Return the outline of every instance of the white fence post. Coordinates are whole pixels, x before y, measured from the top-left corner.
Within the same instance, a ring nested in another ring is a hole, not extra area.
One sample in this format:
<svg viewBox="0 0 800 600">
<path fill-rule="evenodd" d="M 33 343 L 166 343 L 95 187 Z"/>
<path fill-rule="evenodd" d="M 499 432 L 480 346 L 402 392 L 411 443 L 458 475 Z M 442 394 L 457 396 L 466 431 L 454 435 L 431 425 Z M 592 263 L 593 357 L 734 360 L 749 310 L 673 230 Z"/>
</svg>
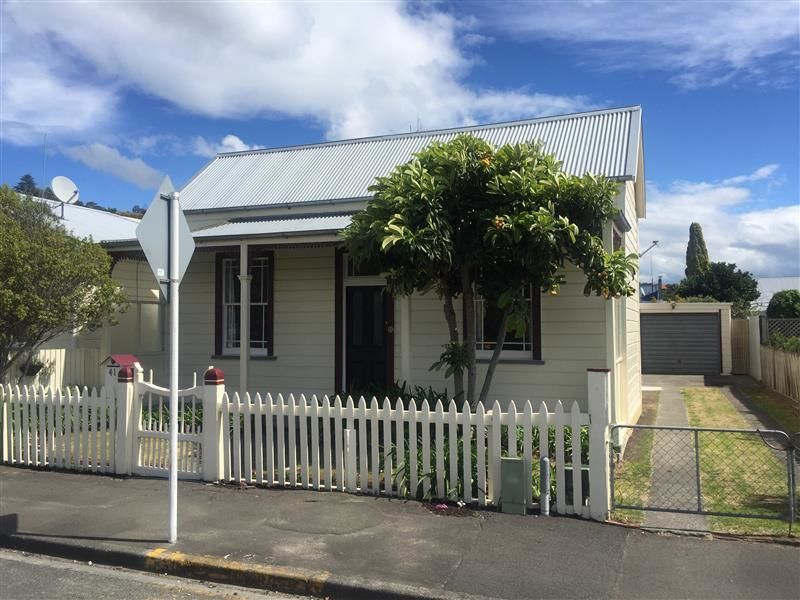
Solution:
<svg viewBox="0 0 800 600">
<path fill-rule="evenodd" d="M 135 385 L 135 372 L 132 366 L 120 368 L 117 379 L 116 388 L 117 421 L 114 448 L 115 455 L 114 462 L 116 473 L 130 475 L 132 471 L 133 446 L 135 435 L 135 417 L 134 413 Z"/>
<path fill-rule="evenodd" d="M 2 463 L 11 463 L 11 436 L 12 428 L 9 420 L 11 415 L 9 408 L 10 400 L 11 402 L 10 386 L 7 387 L 0 382 L 0 403 L 2 406 L 2 437 Z"/>
<path fill-rule="evenodd" d="M 210 365 L 204 375 L 203 402 L 203 410 L 202 475 L 204 481 L 219 481 L 223 476 L 222 470 L 223 462 L 223 427 L 227 427 L 227 417 L 223 420 L 221 416 L 222 403 L 225 392 L 224 377 L 223 371 Z M 261 428 L 260 421 L 256 425 Z M 238 428 L 238 422 L 234 425 Z"/>
<path fill-rule="evenodd" d="M 749 374 L 757 381 L 762 381 L 761 364 L 761 349 L 760 326 L 760 315 L 753 315 L 748 317 L 749 339 Z"/>
<path fill-rule="evenodd" d="M 357 451 L 356 433 L 355 429 L 346 428 L 344 432 L 345 460 L 345 480 L 346 490 L 352 493 L 357 492 L 357 458 L 356 449 Z"/>
<path fill-rule="evenodd" d="M 609 433 L 610 415 L 611 378 L 609 369 L 588 369 L 588 404 L 590 419 L 589 473 L 590 515 L 592 519 L 603 521 L 607 520 L 610 509 L 610 470 L 608 438 Z"/>
</svg>

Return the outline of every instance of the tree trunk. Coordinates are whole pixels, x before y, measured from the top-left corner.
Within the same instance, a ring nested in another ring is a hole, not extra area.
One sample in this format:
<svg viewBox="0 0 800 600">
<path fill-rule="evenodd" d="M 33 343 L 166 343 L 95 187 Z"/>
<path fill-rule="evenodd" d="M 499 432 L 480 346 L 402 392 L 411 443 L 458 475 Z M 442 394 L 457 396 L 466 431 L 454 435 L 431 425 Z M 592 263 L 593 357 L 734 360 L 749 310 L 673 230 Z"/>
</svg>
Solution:
<svg viewBox="0 0 800 600">
<path fill-rule="evenodd" d="M 0 384 L 1 386 L 6 379 L 6 374 L 11 364 L 10 357 L 10 351 L 4 348 L 0 349 Z"/>
<path fill-rule="evenodd" d="M 473 284 L 468 267 L 464 266 L 461 269 L 462 292 L 464 296 L 465 325 L 464 330 L 464 340 L 467 356 L 467 394 L 466 399 L 470 406 L 475 406 L 475 397 L 477 373 L 476 365 L 475 336 L 475 309 Z"/>
<path fill-rule="evenodd" d="M 445 316 L 449 332 L 451 344 L 456 345 L 460 343 L 456 314 L 454 308 L 452 295 L 448 292 L 443 298 Z M 465 401 L 464 392 L 463 370 L 460 368 L 454 368 L 453 376 L 454 388 L 454 399 L 460 408 Z"/>
<path fill-rule="evenodd" d="M 510 308 L 506 308 L 503 312 L 497 334 L 495 347 L 489 363 L 487 369 L 484 379 L 479 398 L 479 402 L 485 404 L 497 364 L 499 360 L 507 333 L 507 326 L 510 314 Z"/>
</svg>

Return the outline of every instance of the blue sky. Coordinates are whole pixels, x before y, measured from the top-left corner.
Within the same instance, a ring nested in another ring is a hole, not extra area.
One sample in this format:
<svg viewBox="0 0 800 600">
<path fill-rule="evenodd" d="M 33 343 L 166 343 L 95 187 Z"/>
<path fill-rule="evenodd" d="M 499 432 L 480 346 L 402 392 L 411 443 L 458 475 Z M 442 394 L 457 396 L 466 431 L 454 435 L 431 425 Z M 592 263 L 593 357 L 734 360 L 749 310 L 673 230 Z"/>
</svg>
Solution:
<svg viewBox="0 0 800 600">
<path fill-rule="evenodd" d="M 641 223 L 643 243 L 658 238 L 662 246 L 652 252 L 653 271 L 674 280 L 680 277 L 690 221 L 702 223 L 712 259 L 732 261 L 760 276 L 800 274 L 799 142 L 800 122 L 800 3 L 766 2 L 374 3 L 135 3 L 3 2 L 2 7 L 2 70 L 0 74 L 0 181 L 12 184 L 30 171 L 40 184 L 60 173 L 77 181 L 83 199 L 121 208 L 147 204 L 163 173 L 182 184 L 217 151 L 293 144 L 409 130 L 418 124 L 431 128 L 531 117 L 632 104 L 644 106 L 648 218 Z M 42 138 L 47 133 L 46 166 L 43 162 Z M 641 266 L 649 277 L 649 258 Z"/>
</svg>

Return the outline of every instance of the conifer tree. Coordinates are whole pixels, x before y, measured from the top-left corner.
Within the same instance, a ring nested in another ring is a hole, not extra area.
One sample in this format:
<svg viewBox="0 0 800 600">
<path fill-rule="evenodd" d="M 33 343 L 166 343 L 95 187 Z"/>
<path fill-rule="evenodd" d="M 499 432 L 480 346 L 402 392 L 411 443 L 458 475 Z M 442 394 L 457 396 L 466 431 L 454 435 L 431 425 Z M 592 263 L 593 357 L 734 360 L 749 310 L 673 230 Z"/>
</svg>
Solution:
<svg viewBox="0 0 800 600">
<path fill-rule="evenodd" d="M 699 223 L 693 222 L 690 227 L 689 234 L 689 240 L 686 253 L 686 264 L 685 275 L 688 278 L 707 272 L 709 268 L 709 260 L 708 253 L 704 239 L 702 229 Z"/>
</svg>

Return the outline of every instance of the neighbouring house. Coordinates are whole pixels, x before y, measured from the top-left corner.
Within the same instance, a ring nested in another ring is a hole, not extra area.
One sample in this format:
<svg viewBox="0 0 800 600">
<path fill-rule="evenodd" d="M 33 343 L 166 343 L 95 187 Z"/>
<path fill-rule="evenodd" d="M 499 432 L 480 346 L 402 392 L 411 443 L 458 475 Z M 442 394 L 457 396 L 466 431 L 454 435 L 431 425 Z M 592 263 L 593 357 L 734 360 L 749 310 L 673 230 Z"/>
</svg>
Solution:
<svg viewBox="0 0 800 600">
<path fill-rule="evenodd" d="M 383 388 L 395 381 L 442 390 L 451 385 L 441 372 L 430 371 L 448 338 L 441 303 L 433 293 L 392 299 L 383 293 L 384 280 L 377 274 L 356 269 L 343 251 L 339 233 L 370 197 L 367 186 L 434 140 L 446 140 L 466 131 L 497 145 L 538 140 L 561 161 L 568 172 L 602 174 L 618 182 L 620 215 L 605 227 L 605 245 L 639 253 L 638 220 L 645 216 L 644 166 L 641 107 L 630 107 L 496 124 L 218 154 L 181 189 L 181 202 L 197 246 L 181 287 L 181 380 L 185 383 L 211 363 L 223 369 L 229 389 L 265 393 L 321 394 Z M 507 340 L 490 395 L 501 401 L 579 401 L 586 411 L 587 367 L 612 369 L 613 421 L 629 422 L 637 420 L 641 406 L 638 296 L 610 301 L 583 295 L 584 275 L 574 267 L 565 268 L 566 283 L 557 298 L 531 290 L 532 325 L 523 337 Z M 135 298 L 146 296 L 158 288 L 135 239 L 103 242 L 117 260 L 114 273 Z M 165 352 L 136 350 L 128 332 L 112 330 L 112 351 L 134 353 L 163 382 L 167 376 Z M 477 342 L 483 369 L 494 344 L 488 327 Z M 489 324 L 494 315 L 491 307 L 481 306 L 478 318 Z M 161 344 L 163 330 L 140 333 L 152 337 L 152 349 Z"/>
<path fill-rule="evenodd" d="M 667 287 L 662 280 L 662 276 L 659 276 L 657 282 L 640 282 L 639 288 L 640 296 L 640 301 L 655 301 L 661 299 Z"/>
</svg>

